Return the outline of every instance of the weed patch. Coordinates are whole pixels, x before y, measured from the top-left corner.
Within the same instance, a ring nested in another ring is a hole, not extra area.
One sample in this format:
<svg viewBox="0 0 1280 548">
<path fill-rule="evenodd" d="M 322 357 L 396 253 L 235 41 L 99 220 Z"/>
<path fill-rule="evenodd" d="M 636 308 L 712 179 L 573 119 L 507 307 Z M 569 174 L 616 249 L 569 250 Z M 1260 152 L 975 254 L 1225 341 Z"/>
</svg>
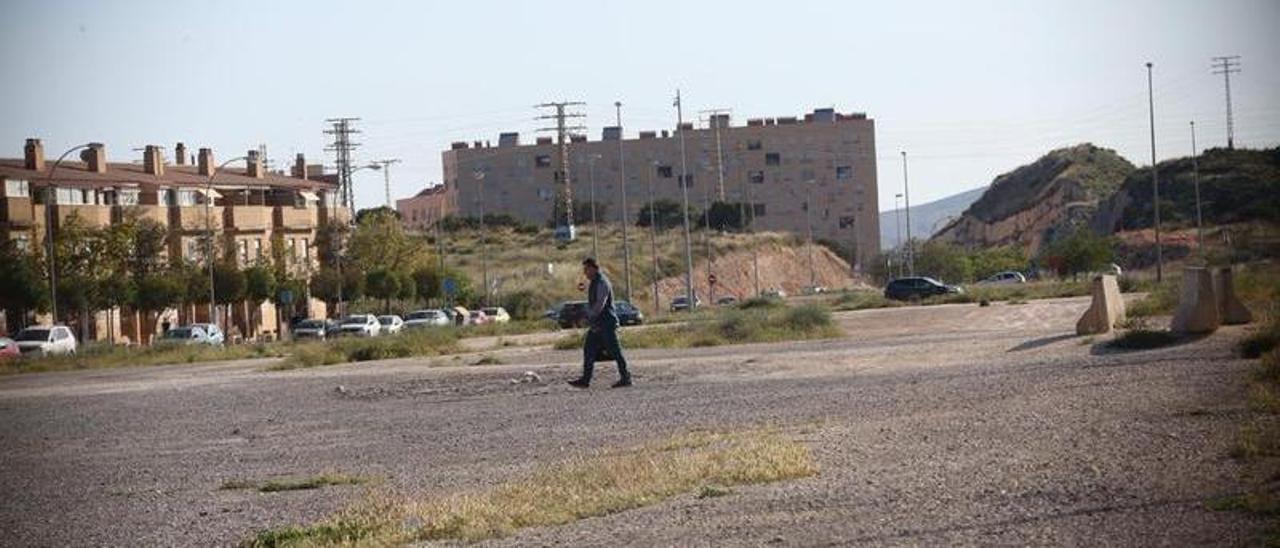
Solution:
<svg viewBox="0 0 1280 548">
<path fill-rule="evenodd" d="M 620 335 L 624 348 L 689 348 L 751 343 L 817 339 L 839 337 L 843 334 L 833 321 L 829 309 L 820 305 L 810 304 L 792 307 L 741 310 L 737 309 L 724 310 L 710 320 L 689 322 L 681 326 L 662 326 L 636 330 L 621 330 Z M 559 338 L 552 346 L 560 350 L 581 349 L 586 334 L 574 334 Z"/>
</svg>

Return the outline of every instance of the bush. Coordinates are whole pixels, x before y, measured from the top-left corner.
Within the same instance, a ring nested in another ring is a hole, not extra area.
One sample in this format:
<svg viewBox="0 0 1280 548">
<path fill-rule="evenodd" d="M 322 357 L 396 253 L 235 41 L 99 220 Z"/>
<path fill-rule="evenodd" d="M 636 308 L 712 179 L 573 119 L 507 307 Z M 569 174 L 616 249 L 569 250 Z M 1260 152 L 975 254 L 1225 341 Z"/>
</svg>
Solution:
<svg viewBox="0 0 1280 548">
<path fill-rule="evenodd" d="M 433 356 L 460 351 L 458 341 L 460 334 L 456 329 L 423 329 L 404 332 L 396 335 L 366 338 L 346 337 L 320 343 L 310 343 L 303 345 L 296 345 L 291 356 L 272 369 L 290 369 L 342 363 L 423 356 Z"/>
<path fill-rule="evenodd" d="M 826 308 L 818 305 L 808 304 L 789 309 L 783 316 L 783 322 L 793 330 L 808 331 L 830 326 L 832 323 L 831 312 Z"/>
<path fill-rule="evenodd" d="M 737 307 L 742 310 L 763 309 L 773 309 L 785 306 L 785 303 L 780 299 L 772 297 L 758 296 L 741 301 Z"/>
</svg>

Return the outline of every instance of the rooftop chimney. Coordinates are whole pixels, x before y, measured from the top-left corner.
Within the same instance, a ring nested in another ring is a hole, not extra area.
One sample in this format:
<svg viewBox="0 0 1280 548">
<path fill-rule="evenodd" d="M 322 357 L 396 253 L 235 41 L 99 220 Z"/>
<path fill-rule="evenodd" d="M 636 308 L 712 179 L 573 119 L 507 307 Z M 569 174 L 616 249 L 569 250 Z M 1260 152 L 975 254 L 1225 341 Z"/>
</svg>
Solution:
<svg viewBox="0 0 1280 548">
<path fill-rule="evenodd" d="M 159 146 L 151 145 L 147 145 L 144 149 L 144 171 L 150 175 L 160 177 L 164 176 L 164 160 L 162 151 Z"/>
<path fill-rule="evenodd" d="M 88 148 L 82 151 L 80 155 L 82 160 L 86 165 L 86 170 L 95 173 L 106 173 L 107 169 L 107 164 L 104 145 L 100 143 L 91 143 Z"/>
<path fill-rule="evenodd" d="M 262 160 L 258 150 L 251 150 L 247 151 L 246 170 L 245 175 L 249 177 L 258 178 L 262 178 L 264 174 L 264 170 Z"/>
<path fill-rule="evenodd" d="M 198 149 L 197 172 L 200 176 L 208 177 L 211 176 L 215 167 L 213 153 L 210 148 L 202 148 Z"/>
<path fill-rule="evenodd" d="M 43 146 L 41 140 L 36 138 L 28 138 L 24 147 L 24 168 L 28 170 L 43 171 L 45 168 L 45 162 Z"/>
<path fill-rule="evenodd" d="M 175 146 L 175 165 L 186 165 L 187 157 L 187 150 L 184 143 L 178 142 Z"/>
<path fill-rule="evenodd" d="M 308 179 L 308 167 L 305 160 L 304 154 L 298 153 L 296 156 L 295 163 L 292 168 L 291 175 L 293 178 L 304 179 Z"/>
</svg>

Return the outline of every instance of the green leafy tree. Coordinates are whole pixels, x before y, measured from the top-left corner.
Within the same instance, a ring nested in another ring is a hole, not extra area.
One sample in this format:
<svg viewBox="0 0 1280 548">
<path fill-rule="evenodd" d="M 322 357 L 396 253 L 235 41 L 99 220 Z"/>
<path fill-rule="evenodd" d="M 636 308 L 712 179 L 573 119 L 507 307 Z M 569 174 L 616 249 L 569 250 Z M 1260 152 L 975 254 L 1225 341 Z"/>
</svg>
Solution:
<svg viewBox="0 0 1280 548">
<path fill-rule="evenodd" d="M 659 230 L 665 230 L 682 226 L 683 222 L 681 215 L 681 205 L 673 200 L 660 199 L 644 204 L 640 210 L 637 219 L 637 226 L 646 227 L 650 226 L 652 210 L 652 220 L 656 223 Z M 691 206 L 687 209 L 690 219 L 694 219 L 698 217 L 696 209 Z"/>
<path fill-rule="evenodd" d="M 1019 246 L 999 246 L 975 251 L 970 254 L 970 258 L 973 269 L 973 279 L 978 280 L 985 279 L 999 272 L 1010 271 L 1022 272 L 1028 269 L 1029 263 L 1024 252 Z"/>
<path fill-rule="evenodd" d="M 1073 279 L 1078 278 L 1078 274 L 1100 270 L 1113 261 L 1115 246 L 1115 242 L 1113 238 L 1098 235 L 1087 228 L 1081 227 L 1064 237 L 1054 241 L 1043 252 L 1043 262 L 1055 270 L 1059 276 L 1071 275 Z"/>
<path fill-rule="evenodd" d="M 336 310 L 336 306 L 339 301 L 342 278 L 335 269 L 322 268 L 313 275 L 309 282 L 310 295 L 326 303 L 328 310 L 332 312 Z"/>
<path fill-rule="evenodd" d="M 393 271 L 386 269 L 377 269 L 369 272 L 366 276 L 366 283 L 367 293 L 372 297 L 384 300 L 384 312 L 389 312 L 390 308 L 390 300 L 398 295 L 400 291 L 400 277 Z"/>
<path fill-rule="evenodd" d="M 915 271 L 918 275 L 929 276 L 948 283 L 961 283 L 973 280 L 973 266 L 969 256 L 964 249 L 952 244 L 933 241 L 929 241 L 915 247 Z"/>
<path fill-rule="evenodd" d="M 42 277 L 37 255 L 19 249 L 13 241 L 2 241 L 0 245 L 0 289 L 0 309 L 6 310 L 9 321 L 19 326 L 24 325 L 29 312 L 47 310 L 49 294 L 46 278 Z"/>
<path fill-rule="evenodd" d="M 213 279 L 217 304 L 226 305 L 243 301 L 246 295 L 246 279 L 244 273 L 234 263 L 225 261 L 215 265 Z"/>
<path fill-rule="evenodd" d="M 442 289 L 443 278 L 439 269 L 435 267 L 421 267 L 413 271 L 412 276 L 417 296 L 422 299 L 430 303 L 441 298 L 443 294 Z"/>
<path fill-rule="evenodd" d="M 709 226 L 716 230 L 744 230 L 750 222 L 749 212 L 745 209 L 751 205 L 717 201 L 712 203 L 708 211 L 703 214 L 699 224 L 704 227 Z"/>
<path fill-rule="evenodd" d="M 179 271 L 162 271 L 144 275 L 136 280 L 136 290 L 133 295 L 133 307 L 144 313 L 147 319 L 153 326 L 160 312 L 178 304 L 183 300 L 186 289 L 183 280 L 183 274 Z"/>
</svg>

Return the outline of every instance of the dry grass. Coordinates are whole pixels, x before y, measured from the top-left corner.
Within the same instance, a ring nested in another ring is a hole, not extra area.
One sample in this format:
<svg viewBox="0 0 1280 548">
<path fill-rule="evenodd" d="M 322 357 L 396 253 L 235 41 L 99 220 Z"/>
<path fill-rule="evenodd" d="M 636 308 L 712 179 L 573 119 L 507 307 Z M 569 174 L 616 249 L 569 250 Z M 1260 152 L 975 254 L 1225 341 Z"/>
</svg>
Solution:
<svg viewBox="0 0 1280 548">
<path fill-rule="evenodd" d="M 835 325 L 827 308 L 816 303 L 792 307 L 735 309 L 723 309 L 703 320 L 694 320 L 682 325 L 663 326 L 619 331 L 623 348 L 682 348 L 705 347 L 735 344 L 805 340 L 842 337 L 844 333 Z M 567 350 L 582 348 L 585 334 L 565 335 L 554 343 L 554 349 Z"/>
<path fill-rule="evenodd" d="M 43 357 L 37 358 L 25 357 L 13 360 L 0 360 L 0 375 L 6 374 L 87 369 L 97 369 L 136 366 L 178 364 L 267 357 L 276 357 L 286 355 L 289 345 L 282 343 L 238 345 L 223 346 L 160 344 L 143 347 L 110 346 L 105 344 L 83 345 L 76 355 Z"/>
<path fill-rule="evenodd" d="M 243 544 L 250 546 L 398 545 L 431 540 L 475 541 L 505 536 L 525 527 L 552 526 L 654 504 L 682 494 L 717 496 L 727 493 L 727 486 L 773 482 L 810 476 L 818 472 L 808 448 L 768 429 L 733 433 L 700 433 L 678 436 L 628 450 L 596 452 L 543 467 L 528 477 L 481 489 L 456 493 L 442 498 L 416 499 L 376 498 L 354 507 L 315 525 L 263 531 Z"/>
<path fill-rule="evenodd" d="M 269 369 L 273 370 L 284 370 L 353 362 L 412 357 L 435 356 L 460 352 L 459 333 L 453 329 L 424 329 L 405 332 L 391 336 L 365 338 L 345 337 L 329 341 L 293 345 L 289 357 Z"/>
</svg>

